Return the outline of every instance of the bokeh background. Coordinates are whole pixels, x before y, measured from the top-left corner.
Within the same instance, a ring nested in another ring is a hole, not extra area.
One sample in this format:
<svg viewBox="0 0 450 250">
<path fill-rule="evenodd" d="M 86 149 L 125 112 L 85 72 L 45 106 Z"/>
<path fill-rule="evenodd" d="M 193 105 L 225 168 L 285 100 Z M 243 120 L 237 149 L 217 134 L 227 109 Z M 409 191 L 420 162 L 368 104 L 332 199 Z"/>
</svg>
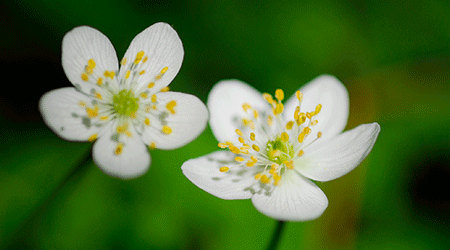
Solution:
<svg viewBox="0 0 450 250">
<path fill-rule="evenodd" d="M 170 86 L 172 90 L 194 94 L 205 102 L 210 88 L 219 80 L 233 78 L 241 79 L 263 92 L 273 93 L 276 88 L 283 88 L 287 96 L 314 77 L 324 73 L 335 75 L 346 85 L 350 94 L 350 116 L 347 129 L 376 120 L 381 126 L 381 132 L 371 154 L 356 170 L 337 180 L 319 184 L 329 198 L 329 208 L 315 221 L 286 224 L 279 249 L 447 249 L 450 244 L 450 199 L 449 190 L 450 166 L 450 2 L 417 0 L 404 1 L 370 0 L 261 1 L 257 3 L 222 0 L 207 1 L 83 0 L 8 0 L 0 2 L 0 59 L 2 76 L 0 98 L 0 249 L 264 249 L 268 243 L 276 222 L 256 211 L 249 200 L 237 201 L 220 200 L 199 189 L 183 176 L 180 167 L 184 161 L 217 150 L 217 143 L 209 128 L 197 139 L 183 148 L 171 151 L 153 150 L 151 169 L 140 178 L 126 181 L 110 177 L 84 159 L 89 155 L 92 144 L 68 142 L 60 139 L 45 126 L 36 106 L 40 96 L 50 90 L 71 85 L 65 76 L 61 64 L 61 41 L 64 34 L 75 26 L 90 25 L 107 35 L 121 58 L 135 35 L 155 22 L 163 21 L 173 25 L 184 43 L 185 57 L 181 71 Z"/>
</svg>

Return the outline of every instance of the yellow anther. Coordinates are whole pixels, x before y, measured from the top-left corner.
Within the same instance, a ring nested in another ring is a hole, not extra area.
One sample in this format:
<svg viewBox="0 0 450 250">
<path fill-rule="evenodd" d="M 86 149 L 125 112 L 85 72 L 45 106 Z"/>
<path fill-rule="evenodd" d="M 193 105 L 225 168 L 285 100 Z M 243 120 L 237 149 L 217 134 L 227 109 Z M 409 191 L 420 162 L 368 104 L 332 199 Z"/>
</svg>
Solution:
<svg viewBox="0 0 450 250">
<path fill-rule="evenodd" d="M 316 116 L 321 110 L 322 106 L 321 103 L 320 105 L 319 103 L 316 107 L 314 112 Z"/>
<path fill-rule="evenodd" d="M 303 100 L 303 95 L 298 89 L 298 92 L 297 90 L 295 94 L 297 98 L 300 102 Z"/>
<path fill-rule="evenodd" d="M 281 89 L 277 89 L 275 92 L 275 96 L 276 98 L 279 102 L 283 101 L 284 97 L 284 91 Z"/>
<path fill-rule="evenodd" d="M 136 118 L 136 112 L 134 112 L 130 114 L 129 117 L 132 118 Z"/>
<path fill-rule="evenodd" d="M 102 121 L 108 120 L 109 117 L 107 116 L 101 116 L 99 119 Z"/>
<path fill-rule="evenodd" d="M 262 95 L 263 97 L 268 103 L 272 105 L 275 101 L 273 99 L 272 95 L 271 95 L 267 93 L 263 93 Z"/>
<path fill-rule="evenodd" d="M 314 112 L 306 112 L 306 117 L 309 119 L 311 119 L 314 114 Z"/>
<path fill-rule="evenodd" d="M 151 97 L 151 101 L 154 102 L 158 101 L 157 100 L 157 98 L 156 94 L 153 94 Z"/>
<path fill-rule="evenodd" d="M 100 86 L 104 85 L 103 84 L 103 78 L 101 77 L 99 77 L 97 81 L 97 85 Z"/>
<path fill-rule="evenodd" d="M 261 182 L 261 183 L 265 184 L 269 184 L 270 182 L 270 178 L 266 177 L 268 176 L 264 174 L 265 175 L 262 175 L 260 180 Z"/>
<path fill-rule="evenodd" d="M 148 60 L 148 56 L 145 56 L 142 61 L 144 63 Z"/>
<path fill-rule="evenodd" d="M 294 166 L 293 161 L 284 161 L 283 163 L 287 168 L 292 170 L 293 168 L 294 170 Z"/>
<path fill-rule="evenodd" d="M 97 92 L 95 94 L 96 98 L 101 99 L 103 99 L 101 94 Z"/>
<path fill-rule="evenodd" d="M 222 172 L 226 172 L 230 169 L 228 167 L 224 166 L 220 168 L 219 171 Z"/>
<path fill-rule="evenodd" d="M 89 79 L 88 74 L 86 73 L 82 73 L 81 75 L 81 79 L 84 81 L 88 81 Z"/>
<path fill-rule="evenodd" d="M 317 125 L 318 124 L 318 120 L 315 120 L 311 121 L 311 126 Z"/>
<path fill-rule="evenodd" d="M 86 112 L 88 117 L 90 118 L 94 118 L 98 116 L 98 110 L 99 110 L 98 106 L 94 107 L 93 109 L 91 108 L 86 108 Z"/>
<path fill-rule="evenodd" d="M 168 68 L 169 67 L 164 67 L 160 72 L 160 74 L 165 74 L 167 72 Z"/>
<path fill-rule="evenodd" d="M 267 124 L 268 122 L 269 126 L 272 126 L 273 124 L 273 117 L 269 115 L 267 119 Z"/>
<path fill-rule="evenodd" d="M 246 126 L 250 127 L 251 129 L 255 129 L 255 122 L 254 124 L 253 120 L 248 119 L 244 118 L 241 120 L 243 121 L 243 125 Z"/>
<path fill-rule="evenodd" d="M 291 130 L 293 127 L 294 122 L 292 121 L 288 121 L 290 122 L 286 123 L 286 127 L 285 125 L 286 130 Z"/>
<path fill-rule="evenodd" d="M 139 72 L 139 75 L 143 75 L 145 72 L 145 70 L 143 70 Z"/>
<path fill-rule="evenodd" d="M 306 120 L 306 116 L 303 112 L 298 115 L 298 119 L 296 121 L 297 125 L 299 126 L 305 122 Z"/>
<path fill-rule="evenodd" d="M 124 144 L 122 143 L 118 143 L 118 144 L 114 152 L 114 154 L 119 155 L 123 152 L 123 148 Z"/>
<path fill-rule="evenodd" d="M 93 134 L 88 138 L 88 142 L 92 142 L 96 140 L 98 135 L 97 134 Z"/>
<path fill-rule="evenodd" d="M 167 110 L 172 114 L 175 114 L 176 113 L 175 109 L 174 109 L 177 104 L 175 100 L 171 100 L 173 101 L 168 102 L 166 105 Z"/>
<path fill-rule="evenodd" d="M 131 71 L 129 70 L 127 70 L 126 73 L 125 77 L 127 80 L 130 76 Z"/>
<path fill-rule="evenodd" d="M 87 67 L 90 69 L 94 69 L 96 67 L 96 63 L 93 59 L 89 59 L 88 62 Z"/>
<path fill-rule="evenodd" d="M 136 55 L 136 57 L 134 61 L 135 64 L 138 64 L 142 59 L 145 53 L 143 52 L 145 51 L 139 51 Z"/>
<path fill-rule="evenodd" d="M 241 105 L 243 106 L 242 107 L 245 112 L 246 112 L 250 109 L 252 108 L 250 104 L 246 103 L 245 103 Z"/>
<path fill-rule="evenodd" d="M 257 180 L 261 179 L 262 175 L 261 173 L 257 173 L 254 177 L 256 181 Z"/>
<path fill-rule="evenodd" d="M 124 57 L 121 61 L 121 65 L 125 65 L 127 61 L 127 58 Z"/>
<path fill-rule="evenodd" d="M 164 125 L 162 129 L 162 132 L 165 134 L 171 134 L 172 132 L 172 128 L 168 127 L 170 126 Z"/>
<path fill-rule="evenodd" d="M 243 162 L 245 159 L 243 157 L 237 156 L 236 158 L 235 156 L 235 161 L 239 162 Z"/>
<path fill-rule="evenodd" d="M 238 140 L 240 143 L 244 143 L 245 141 L 243 137 L 239 137 Z"/>
<path fill-rule="evenodd" d="M 285 132 L 284 131 L 281 135 L 281 140 L 284 142 L 288 142 L 289 140 L 289 135 Z"/>
<path fill-rule="evenodd" d="M 311 133 L 312 130 L 310 129 L 312 128 L 306 127 L 302 130 L 302 133 L 308 134 L 307 135 Z"/>
<path fill-rule="evenodd" d="M 256 163 L 252 161 L 248 161 L 246 164 L 247 167 L 253 167 L 255 164 Z"/>
<path fill-rule="evenodd" d="M 235 131 L 239 136 L 243 136 L 243 134 L 241 130 L 237 129 Z"/>
<path fill-rule="evenodd" d="M 223 149 L 228 147 L 228 145 L 224 143 L 218 143 L 218 147 Z"/>
<path fill-rule="evenodd" d="M 233 153 L 237 154 L 241 153 L 240 149 L 233 145 L 230 145 L 229 148 L 229 150 Z"/>
<path fill-rule="evenodd" d="M 255 141 L 256 137 L 255 139 L 256 136 L 255 133 L 251 132 L 250 135 L 250 139 L 253 141 Z"/>
<path fill-rule="evenodd" d="M 304 155 L 304 151 L 302 150 L 301 149 L 297 155 L 299 157 L 303 156 Z"/>
<path fill-rule="evenodd" d="M 152 88 L 156 85 L 155 84 L 154 82 L 150 82 L 147 86 L 147 88 Z"/>
<path fill-rule="evenodd" d="M 144 120 L 144 122 L 148 127 L 150 124 L 150 119 L 146 117 Z"/>
<path fill-rule="evenodd" d="M 167 86 L 163 88 L 159 91 L 162 92 L 167 92 L 171 89 Z"/>
<path fill-rule="evenodd" d="M 115 75 L 115 72 L 113 71 L 105 71 L 104 74 L 105 77 L 109 77 L 109 78 L 113 79 Z"/>
<path fill-rule="evenodd" d="M 284 107 L 282 103 L 277 103 L 275 108 L 274 113 L 275 115 L 280 114 L 283 112 L 284 108 Z"/>
<path fill-rule="evenodd" d="M 79 104 L 81 107 L 85 107 L 86 105 L 87 104 L 83 101 L 80 101 Z"/>
<path fill-rule="evenodd" d="M 150 149 L 155 149 L 156 147 L 156 143 L 154 142 L 152 142 L 149 146 Z"/>
<path fill-rule="evenodd" d="M 294 120 L 297 121 L 299 117 L 300 109 L 299 105 L 298 107 L 297 105 L 296 108 L 294 112 Z"/>
<path fill-rule="evenodd" d="M 253 110 L 253 115 L 255 119 L 257 119 L 259 115 L 258 111 L 257 110 Z"/>
<path fill-rule="evenodd" d="M 301 143 L 304 141 L 306 134 L 302 132 L 302 133 L 299 134 L 298 138 L 298 142 Z"/>
<path fill-rule="evenodd" d="M 119 133 L 125 133 L 128 129 L 128 123 L 125 123 L 125 124 L 117 126 L 116 130 L 118 134 Z"/>
<path fill-rule="evenodd" d="M 148 97 L 148 94 L 146 92 L 142 92 L 140 95 L 140 97 L 144 98 L 144 99 Z"/>
<path fill-rule="evenodd" d="M 257 152 L 261 151 L 260 150 L 259 146 L 258 146 L 255 144 L 253 144 L 252 147 L 252 149 L 256 151 Z"/>
<path fill-rule="evenodd" d="M 317 137 L 317 138 L 321 138 L 322 134 L 322 132 L 318 132 Z"/>
</svg>

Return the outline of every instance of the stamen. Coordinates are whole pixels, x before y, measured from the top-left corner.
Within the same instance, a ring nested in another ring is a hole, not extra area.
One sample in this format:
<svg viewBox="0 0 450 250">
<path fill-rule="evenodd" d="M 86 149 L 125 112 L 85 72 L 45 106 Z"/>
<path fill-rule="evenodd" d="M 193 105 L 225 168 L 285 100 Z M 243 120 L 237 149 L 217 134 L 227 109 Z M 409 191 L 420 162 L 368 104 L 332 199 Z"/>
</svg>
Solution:
<svg viewBox="0 0 450 250">
<path fill-rule="evenodd" d="M 144 122 L 148 127 L 150 125 L 150 121 L 149 118 L 146 117 L 144 120 Z"/>
<path fill-rule="evenodd" d="M 304 151 L 302 150 L 301 149 L 297 155 L 299 157 L 303 156 L 304 155 Z"/>
<path fill-rule="evenodd" d="M 299 90 L 295 92 L 297 93 L 295 94 L 297 98 L 300 102 L 303 100 L 303 95 Z"/>
<path fill-rule="evenodd" d="M 114 154 L 119 155 L 123 152 L 123 148 L 124 144 L 122 143 L 118 143 L 118 144 L 114 152 Z"/>
<path fill-rule="evenodd" d="M 242 134 L 241 130 L 237 129 L 235 131 L 239 136 L 243 136 L 243 132 Z"/>
<path fill-rule="evenodd" d="M 228 167 L 224 166 L 220 168 L 219 171 L 222 172 L 226 172 L 230 169 Z"/>
<path fill-rule="evenodd" d="M 224 143 L 218 143 L 218 147 L 224 149 L 228 147 L 228 145 Z"/>
<path fill-rule="evenodd" d="M 175 100 L 171 100 L 173 101 L 168 102 L 166 105 L 167 110 L 172 114 L 175 114 L 176 113 L 174 107 L 175 109 L 175 107 L 177 104 Z"/>
<path fill-rule="evenodd" d="M 281 140 L 284 142 L 288 142 L 289 140 L 289 135 L 285 132 L 284 131 L 281 135 Z"/>
<path fill-rule="evenodd" d="M 235 161 L 239 162 L 243 162 L 245 159 L 243 157 L 237 156 L 236 158 L 235 156 Z"/>
<path fill-rule="evenodd" d="M 92 134 L 88 139 L 88 142 L 94 142 L 97 138 L 98 135 L 95 133 L 96 134 Z"/>
<path fill-rule="evenodd" d="M 136 55 L 136 57 L 134 61 L 134 64 L 138 64 L 142 59 L 145 53 L 143 52 L 145 51 L 139 51 Z"/>
<path fill-rule="evenodd" d="M 164 125 L 162 129 L 162 132 L 165 134 L 171 134 L 172 132 L 172 128 L 168 127 L 170 126 Z"/>
<path fill-rule="evenodd" d="M 258 146 L 255 144 L 253 144 L 252 147 L 252 149 L 256 151 L 257 152 L 261 151 L 260 150 L 259 146 Z"/>
<path fill-rule="evenodd" d="M 280 102 L 283 101 L 284 97 L 284 93 L 282 89 L 278 89 L 275 91 L 275 95 L 276 99 Z"/>
</svg>

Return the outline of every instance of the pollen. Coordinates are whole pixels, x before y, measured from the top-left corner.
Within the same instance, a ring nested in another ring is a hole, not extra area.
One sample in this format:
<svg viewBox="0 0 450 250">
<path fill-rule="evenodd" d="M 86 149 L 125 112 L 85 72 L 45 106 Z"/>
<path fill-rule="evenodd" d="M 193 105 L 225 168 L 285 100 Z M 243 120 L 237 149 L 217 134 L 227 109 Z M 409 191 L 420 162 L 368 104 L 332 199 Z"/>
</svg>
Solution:
<svg viewBox="0 0 450 250">
<path fill-rule="evenodd" d="M 134 64 L 138 64 L 142 59 L 145 53 L 143 52 L 145 51 L 139 51 L 136 55 L 136 57 L 134 61 Z"/>
<path fill-rule="evenodd" d="M 297 98 L 300 102 L 303 100 L 303 95 L 298 89 L 298 92 L 297 90 L 295 94 Z"/>
<path fill-rule="evenodd" d="M 247 103 L 243 103 L 245 104 L 242 104 L 242 107 L 245 112 L 246 112 L 253 107 L 249 106 L 251 105 Z"/>
<path fill-rule="evenodd" d="M 237 156 L 236 158 L 235 156 L 235 161 L 239 162 L 243 162 L 245 159 L 243 157 Z"/>
<path fill-rule="evenodd" d="M 141 75 L 145 74 L 145 70 L 143 70 L 139 72 L 139 75 Z"/>
<path fill-rule="evenodd" d="M 281 102 L 282 100 L 283 102 L 284 97 L 284 93 L 282 89 L 277 89 L 275 92 L 275 96 L 277 100 Z"/>
<path fill-rule="evenodd" d="M 255 144 L 253 144 L 252 147 L 252 149 L 256 151 L 257 152 L 261 151 L 260 150 L 259 146 L 258 146 Z"/>
<path fill-rule="evenodd" d="M 101 77 L 99 77 L 97 81 L 97 85 L 100 86 L 104 85 L 103 84 L 103 78 Z"/>
<path fill-rule="evenodd" d="M 151 101 L 154 102 L 158 101 L 157 100 L 157 98 L 156 94 L 153 94 L 151 97 Z"/>
<path fill-rule="evenodd" d="M 127 80 L 130 76 L 130 72 L 131 74 L 130 70 L 127 70 L 126 73 L 125 77 Z"/>
<path fill-rule="evenodd" d="M 145 98 L 149 97 L 147 96 L 149 95 L 145 92 L 142 92 L 140 95 L 140 97 Z"/>
<path fill-rule="evenodd" d="M 261 182 L 261 183 L 265 184 L 269 184 L 270 183 L 270 179 L 271 178 L 267 177 L 267 175 L 263 174 L 265 175 L 262 175 L 260 180 Z"/>
<path fill-rule="evenodd" d="M 299 157 L 303 156 L 304 155 L 304 151 L 302 150 L 301 149 L 297 155 Z"/>
<path fill-rule="evenodd" d="M 155 84 L 154 82 L 150 82 L 147 86 L 147 88 L 152 88 L 156 85 Z"/>
<path fill-rule="evenodd" d="M 172 132 L 172 128 L 166 125 L 164 125 L 162 129 L 162 132 L 165 134 L 171 134 Z"/>
<path fill-rule="evenodd" d="M 168 102 L 166 105 L 167 110 L 172 114 L 175 114 L 176 113 L 175 109 L 174 109 L 177 104 L 175 100 L 171 100 L 173 101 Z"/>
<path fill-rule="evenodd" d="M 98 110 L 99 110 L 98 106 L 96 106 L 92 109 L 93 108 L 86 108 L 86 112 L 88 117 L 90 118 L 94 118 L 98 116 Z"/>
<path fill-rule="evenodd" d="M 224 149 L 228 147 L 229 146 L 225 143 L 218 143 L 218 147 Z"/>
<path fill-rule="evenodd" d="M 95 94 L 96 98 L 101 99 L 103 99 L 102 95 L 100 93 L 96 92 Z"/>
<path fill-rule="evenodd" d="M 88 138 L 88 142 L 94 142 L 97 138 L 98 135 L 97 134 L 93 134 Z"/>
<path fill-rule="evenodd" d="M 284 142 L 288 142 L 289 140 L 289 135 L 285 132 L 284 131 L 281 135 L 281 140 Z"/>
<path fill-rule="evenodd" d="M 241 130 L 237 129 L 235 131 L 239 136 L 243 136 L 243 134 Z"/>
<path fill-rule="evenodd" d="M 126 64 L 127 62 L 127 58 L 124 57 L 121 61 L 121 64 L 122 66 Z"/>
<path fill-rule="evenodd" d="M 96 63 L 93 59 L 89 59 L 88 62 L 87 67 L 91 69 L 94 69 L 96 67 Z"/>
<path fill-rule="evenodd" d="M 144 121 L 144 122 L 148 127 L 150 124 L 150 119 L 149 118 L 145 118 Z"/>
<path fill-rule="evenodd" d="M 123 143 L 118 143 L 118 144 L 114 152 L 115 155 L 120 155 L 123 151 L 123 145 L 124 147 Z"/>
<path fill-rule="evenodd" d="M 224 166 L 220 168 L 219 171 L 222 172 L 227 172 L 229 169 L 229 167 Z"/>
<path fill-rule="evenodd" d="M 105 77 L 110 77 L 108 78 L 114 79 L 115 73 L 114 71 L 105 71 L 104 74 Z"/>
<path fill-rule="evenodd" d="M 285 125 L 286 130 L 291 130 L 293 128 L 294 122 L 293 121 L 289 121 L 286 125 L 286 127 Z"/>
<path fill-rule="evenodd" d="M 162 92 L 167 92 L 171 89 L 167 86 L 163 88 L 159 91 Z"/>
<path fill-rule="evenodd" d="M 86 73 L 82 73 L 81 75 L 81 79 L 84 81 L 88 81 L 89 79 L 88 74 Z"/>
</svg>

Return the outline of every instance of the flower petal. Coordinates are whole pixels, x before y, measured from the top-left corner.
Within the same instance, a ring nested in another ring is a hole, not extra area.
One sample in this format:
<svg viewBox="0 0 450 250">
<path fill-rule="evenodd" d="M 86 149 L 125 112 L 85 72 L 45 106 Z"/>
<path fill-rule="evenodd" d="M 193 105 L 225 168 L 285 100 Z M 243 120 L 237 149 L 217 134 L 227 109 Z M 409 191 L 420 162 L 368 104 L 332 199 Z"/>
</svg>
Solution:
<svg viewBox="0 0 450 250">
<path fill-rule="evenodd" d="M 244 82 L 237 80 L 224 80 L 219 82 L 213 87 L 208 96 L 207 105 L 210 112 L 210 118 L 209 122 L 213 133 L 219 142 L 234 141 L 237 139 L 235 131 L 241 118 L 247 116 L 242 107 L 242 104 L 247 103 L 251 105 L 254 108 L 261 111 L 269 111 L 270 109 L 269 105 L 263 98 L 260 92 Z"/>
<path fill-rule="evenodd" d="M 88 115 L 87 110 L 89 108 L 93 108 L 93 99 L 71 87 L 70 87 L 53 90 L 48 92 L 41 97 L 39 104 L 39 108 L 45 122 L 58 136 L 66 140 L 82 141 L 86 141 L 90 138 L 96 138 L 103 125 L 96 114 Z"/>
<path fill-rule="evenodd" d="M 217 151 L 207 155 L 186 161 L 181 168 L 184 174 L 189 180 L 200 188 L 209 193 L 220 198 L 229 200 L 234 199 L 249 199 L 252 195 L 251 189 L 254 179 L 249 169 L 245 172 L 239 174 L 235 174 L 231 170 L 227 172 L 220 172 L 219 169 L 224 166 L 231 168 L 236 164 L 234 160 L 235 155 L 228 151 Z"/>
<path fill-rule="evenodd" d="M 322 107 L 320 113 L 313 118 L 318 120 L 318 124 L 313 127 L 312 128 L 315 133 L 322 132 L 321 141 L 327 138 L 331 138 L 343 131 L 347 123 L 349 112 L 349 98 L 348 93 L 344 85 L 336 78 L 330 75 L 321 75 L 300 88 L 300 90 L 303 94 L 303 100 L 301 104 L 301 112 L 309 112 L 314 111 L 317 105 L 321 103 Z M 294 94 L 285 104 L 285 120 L 293 120 L 293 116 L 296 106 L 298 106 L 298 100 Z M 304 141 L 304 145 L 306 145 L 316 138 L 315 136 L 310 136 Z"/>
<path fill-rule="evenodd" d="M 309 147 L 305 149 L 305 154 L 295 162 L 296 170 L 308 178 L 319 181 L 329 181 L 341 177 L 354 169 L 361 163 L 370 152 L 375 142 L 380 131 L 380 127 L 378 123 L 373 123 L 371 124 L 363 124 L 351 130 L 347 131 L 331 140 L 320 142 L 316 142 Z"/>
<path fill-rule="evenodd" d="M 252 202 L 257 210 L 266 215 L 277 220 L 286 221 L 305 221 L 315 219 L 322 215 L 328 205 L 328 201 L 326 196 L 319 187 L 309 180 L 294 171 L 287 171 L 283 176 L 280 185 L 275 187 L 271 193 L 263 192 L 255 194 L 252 198 Z"/>
<path fill-rule="evenodd" d="M 148 169 L 150 165 L 150 155 L 148 152 L 147 148 L 138 135 L 132 127 L 129 128 L 131 135 L 117 135 L 114 130 L 115 126 L 112 126 L 110 131 L 96 141 L 93 147 L 93 158 L 95 163 L 106 173 L 110 175 L 125 179 L 134 178 L 144 174 Z"/>
<path fill-rule="evenodd" d="M 108 85 L 112 86 L 117 83 L 109 77 L 105 77 L 105 71 L 117 73 L 118 69 L 118 60 L 113 46 L 107 37 L 97 30 L 87 26 L 81 26 L 73 29 L 64 36 L 62 43 L 62 66 L 70 82 L 78 89 L 89 95 L 97 93 L 105 93 L 99 85 Z"/>
<path fill-rule="evenodd" d="M 185 145 L 196 138 L 206 127 L 208 116 L 208 112 L 204 103 L 195 96 L 183 93 L 168 91 L 170 92 L 161 92 L 156 94 L 158 106 L 158 113 L 157 117 L 153 116 L 149 116 L 149 121 L 150 125 L 145 127 L 143 135 L 143 141 L 149 145 L 153 145 L 157 148 L 162 149 L 174 149 Z"/>
<path fill-rule="evenodd" d="M 162 88 L 170 84 L 179 71 L 183 60 L 184 52 L 181 40 L 175 30 L 169 25 L 165 23 L 156 23 L 138 34 L 132 41 L 121 62 L 122 66 L 119 75 L 120 79 L 126 79 L 129 70 L 134 76 L 139 78 L 134 80 L 139 84 L 138 89 L 151 88 L 156 94 Z"/>
</svg>

